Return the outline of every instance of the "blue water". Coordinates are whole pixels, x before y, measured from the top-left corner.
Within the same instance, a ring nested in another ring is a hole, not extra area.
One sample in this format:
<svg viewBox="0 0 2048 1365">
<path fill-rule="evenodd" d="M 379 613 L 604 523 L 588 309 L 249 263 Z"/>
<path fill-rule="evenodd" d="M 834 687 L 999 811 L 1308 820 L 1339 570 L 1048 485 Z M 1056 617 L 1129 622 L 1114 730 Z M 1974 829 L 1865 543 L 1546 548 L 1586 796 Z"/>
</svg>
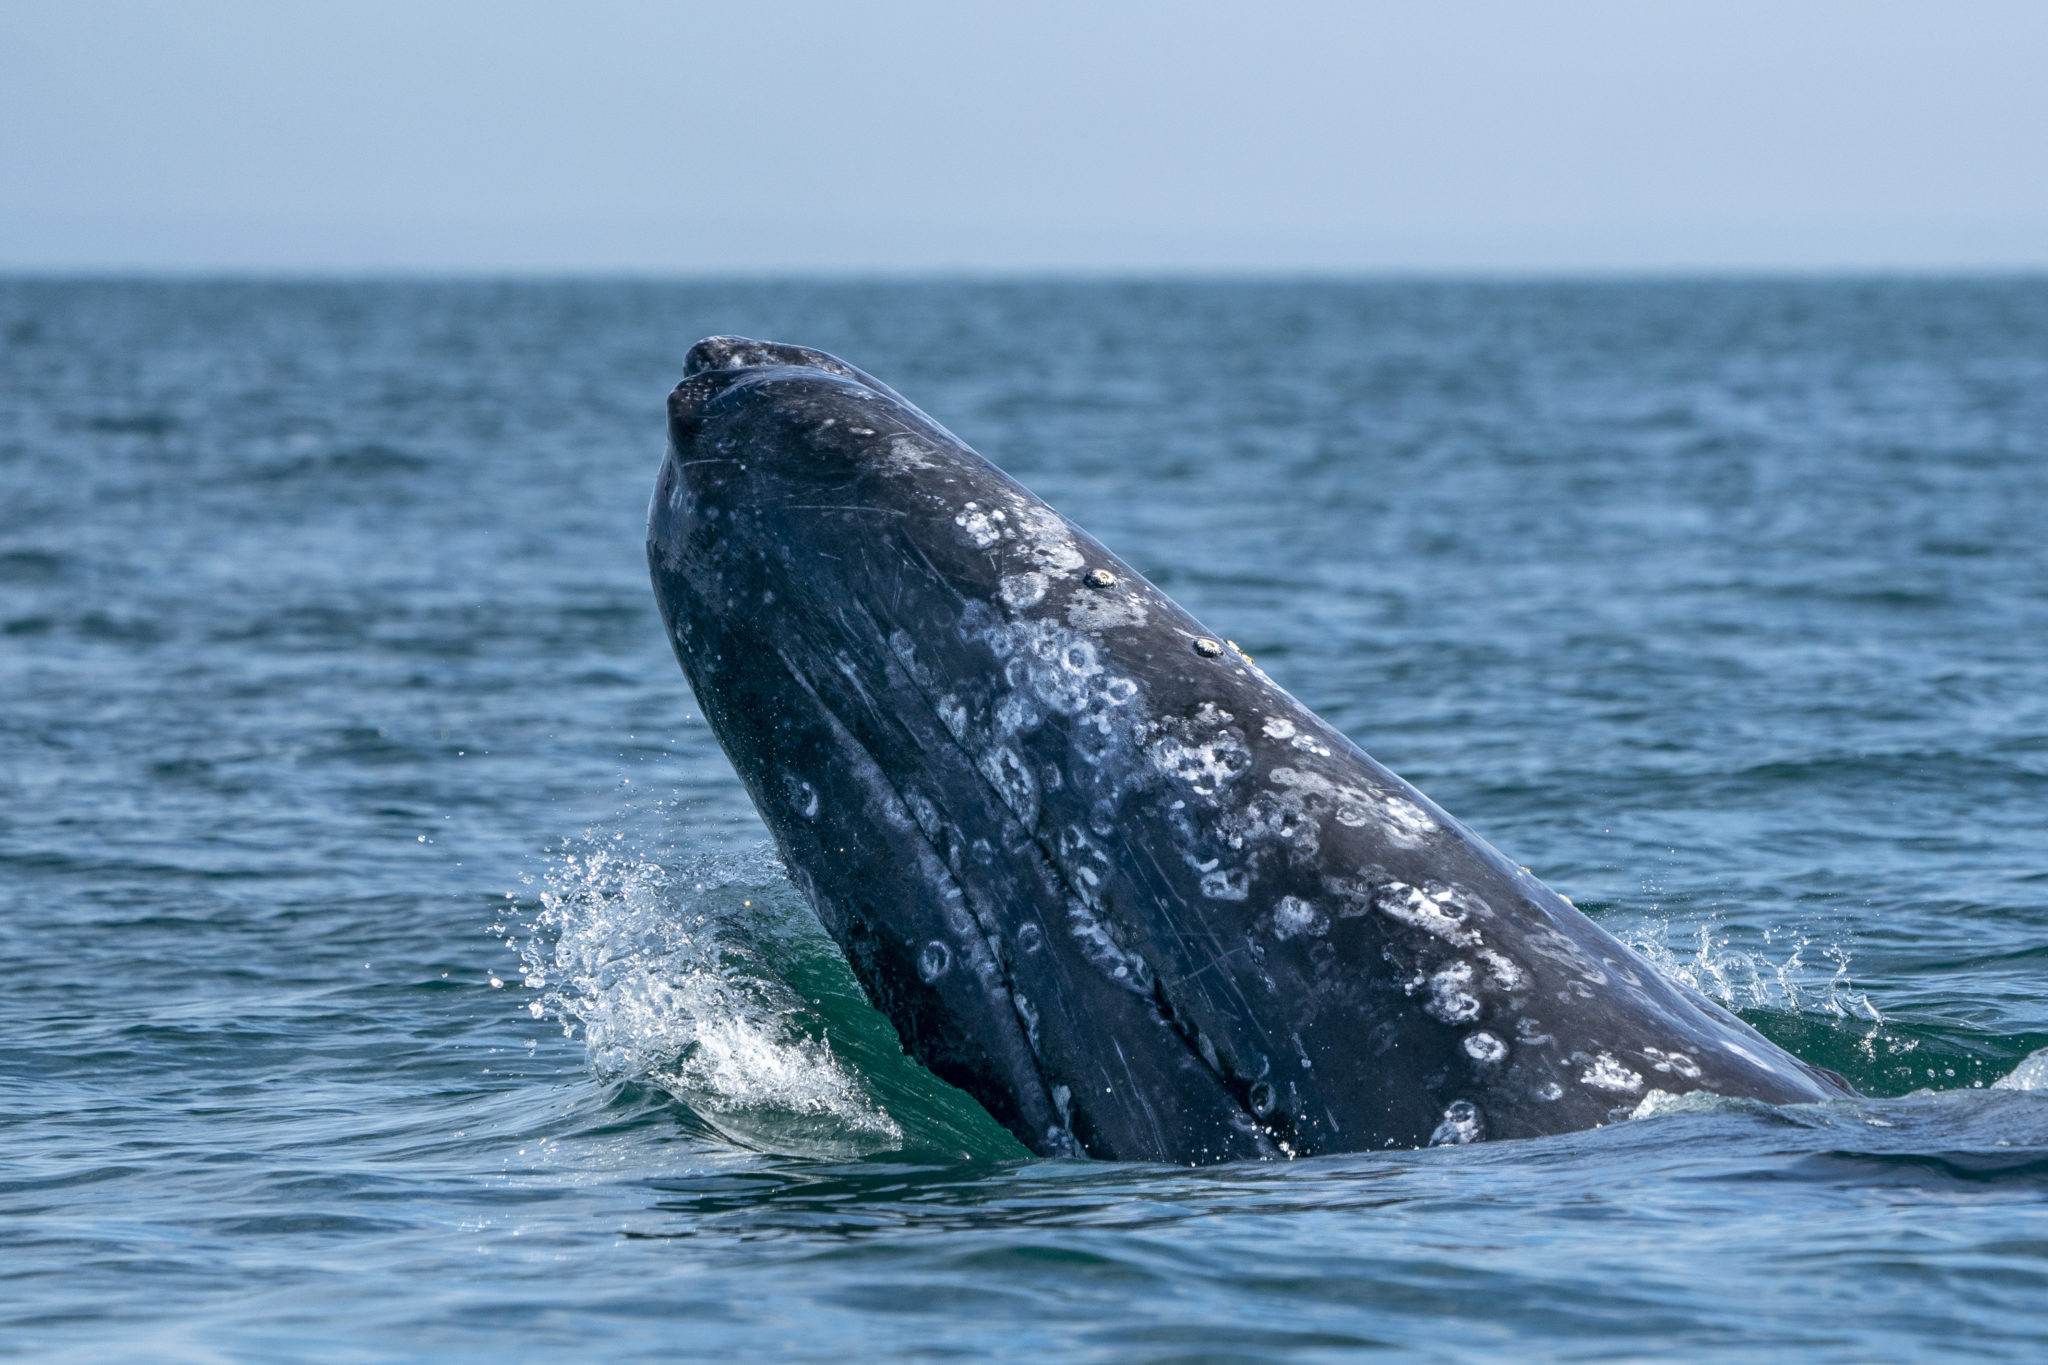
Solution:
<svg viewBox="0 0 2048 1365">
<path fill-rule="evenodd" d="M 2048 847 L 2048 280 L 1553 284 L 328 284 L 0 281 L 0 1180 L 0 1351 L 45 1358 L 313 1359 L 1042 1356 L 1130 1360 L 1333 1358 L 1380 1346 L 1415 1359 L 2039 1359 L 2048 1349 L 2048 1058 Z M 1873 1098 L 1812 1108 L 1688 1107 L 1561 1139 L 1196 1170 L 1031 1160 L 970 1103 L 910 1066 L 784 880 L 742 791 L 698 717 L 654 614 L 640 543 L 667 392 L 693 339 L 731 331 L 825 346 L 886 379 L 1118 551 L 1379 757 L 1650 956 Z"/>
</svg>

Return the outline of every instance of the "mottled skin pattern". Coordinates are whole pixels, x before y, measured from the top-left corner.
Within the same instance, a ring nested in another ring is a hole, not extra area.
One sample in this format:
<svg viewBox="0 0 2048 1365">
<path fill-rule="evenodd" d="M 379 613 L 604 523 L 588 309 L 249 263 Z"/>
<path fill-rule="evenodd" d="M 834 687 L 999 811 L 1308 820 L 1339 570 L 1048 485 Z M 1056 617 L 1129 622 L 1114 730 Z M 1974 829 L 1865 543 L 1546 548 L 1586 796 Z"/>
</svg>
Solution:
<svg viewBox="0 0 2048 1365">
<path fill-rule="evenodd" d="M 1803 1064 L 1718 1007 L 1672 984 L 1563 900 L 1328 726 L 1122 562 L 885 386 L 831 356 L 806 349 L 717 336 L 696 345 L 670 404 L 670 448 L 652 501 L 648 545 L 655 590 L 677 654 L 706 716 L 775 836 L 792 875 L 911 1054 L 974 1097 L 1036 1152 L 1186 1163 L 1559 1133 L 1626 1117 L 1653 1089 L 1808 1102 L 1849 1093 L 1838 1077 Z"/>
</svg>

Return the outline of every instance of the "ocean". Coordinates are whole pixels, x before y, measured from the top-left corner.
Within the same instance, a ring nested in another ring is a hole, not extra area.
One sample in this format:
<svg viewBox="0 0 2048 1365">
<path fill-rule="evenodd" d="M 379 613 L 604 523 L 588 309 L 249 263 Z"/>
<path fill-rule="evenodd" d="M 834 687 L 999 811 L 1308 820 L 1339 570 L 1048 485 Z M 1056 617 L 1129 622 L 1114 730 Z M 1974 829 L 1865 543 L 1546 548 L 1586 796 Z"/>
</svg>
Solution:
<svg viewBox="0 0 2048 1365">
<path fill-rule="evenodd" d="M 0 280 L 0 1025 L 0 1353 L 40 1359 L 997 1358 L 1203 1360 L 2041 1359 L 2048 1351 L 2048 643 L 2048 278 L 1938 280 L 399 282 Z M 821 346 L 883 378 L 1115 550 L 1372 753 L 1645 955 L 1868 1097 L 1806 1108 L 1690 1103 L 1565 1138 L 1190 1169 L 1033 1159 L 973 1104 L 906 1060 L 783 872 L 669 652 L 647 582 L 642 536 L 669 390 L 694 339 L 721 331 Z"/>
</svg>

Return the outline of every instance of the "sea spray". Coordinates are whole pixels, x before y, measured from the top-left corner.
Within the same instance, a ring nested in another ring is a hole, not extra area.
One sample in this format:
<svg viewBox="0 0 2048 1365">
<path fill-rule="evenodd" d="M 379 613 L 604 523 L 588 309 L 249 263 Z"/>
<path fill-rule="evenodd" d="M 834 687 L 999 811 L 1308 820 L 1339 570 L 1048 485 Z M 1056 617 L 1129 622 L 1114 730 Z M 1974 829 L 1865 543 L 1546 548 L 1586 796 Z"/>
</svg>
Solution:
<svg viewBox="0 0 2048 1365">
<path fill-rule="evenodd" d="M 2006 1076 L 1993 1084 L 1996 1089 L 2021 1091 L 2048 1095 L 2048 1047 L 2032 1053 Z"/>
<path fill-rule="evenodd" d="M 582 1032 L 592 1073 L 608 1081 L 643 1081 L 667 1090 L 707 1122 L 748 1145 L 810 1149 L 820 1140 L 866 1148 L 893 1146 L 903 1136 L 896 1122 L 865 1094 L 856 1076 L 839 1061 L 811 1004 L 764 966 L 763 943 L 777 934 L 801 933 L 803 912 L 768 852 L 701 855 L 670 866 L 618 836 L 563 849 L 541 878 L 540 908 L 521 947 L 532 1016 L 558 1019 L 567 1034 Z"/>
<path fill-rule="evenodd" d="M 1809 960 L 1808 951 L 1816 949 L 1816 937 L 1805 930 L 1766 929 L 1759 945 L 1751 948 L 1738 947 L 1717 917 L 1711 915 L 1687 929 L 1683 947 L 1674 947 L 1674 926 L 1669 918 L 1644 918 L 1632 925 L 1614 927 L 1619 938 L 1666 977 L 1732 1010 L 1752 1009 L 1814 1012 L 1842 1020 L 1855 1019 L 1882 1026 L 1885 1018 L 1866 992 L 1856 990 L 1849 969 L 1850 945 L 1839 935 L 1815 951 L 1825 966 Z"/>
</svg>

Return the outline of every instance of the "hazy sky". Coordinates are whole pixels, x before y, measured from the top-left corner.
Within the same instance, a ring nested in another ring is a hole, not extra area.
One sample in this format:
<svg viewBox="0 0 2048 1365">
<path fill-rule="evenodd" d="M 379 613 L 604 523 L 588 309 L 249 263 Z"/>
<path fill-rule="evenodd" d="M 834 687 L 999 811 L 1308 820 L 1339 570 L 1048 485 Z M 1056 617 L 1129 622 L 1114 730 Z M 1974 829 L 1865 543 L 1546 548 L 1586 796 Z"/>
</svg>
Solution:
<svg viewBox="0 0 2048 1365">
<path fill-rule="evenodd" d="M 1316 270 L 1964 269 L 2048 266 L 2048 0 L 1543 0 L 1370 3 L 973 3 L 616 3 L 0 0 L 0 268 L 333 271 Z"/>
</svg>

